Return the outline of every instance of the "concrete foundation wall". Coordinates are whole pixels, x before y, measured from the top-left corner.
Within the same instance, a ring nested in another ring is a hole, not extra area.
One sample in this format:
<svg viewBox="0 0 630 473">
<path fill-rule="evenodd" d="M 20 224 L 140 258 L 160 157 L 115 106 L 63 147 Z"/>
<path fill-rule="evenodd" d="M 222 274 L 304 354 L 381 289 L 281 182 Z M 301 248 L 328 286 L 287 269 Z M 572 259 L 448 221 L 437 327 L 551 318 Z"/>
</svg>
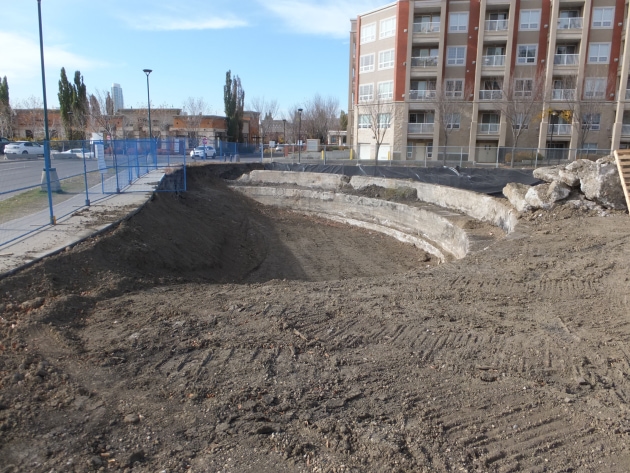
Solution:
<svg viewBox="0 0 630 473">
<path fill-rule="evenodd" d="M 327 191 L 316 190 L 237 185 L 234 189 L 265 205 L 277 206 L 331 218 L 345 223 L 372 229 L 386 233 L 402 241 L 410 241 L 441 259 L 462 258 L 467 254 L 469 247 L 469 238 L 465 231 L 436 213 L 403 204 Z"/>
<path fill-rule="evenodd" d="M 303 187 L 320 189 L 325 190 L 339 190 L 343 185 L 348 183 L 350 178 L 346 176 L 334 174 L 303 172 L 277 171 L 254 170 L 247 174 L 242 175 L 238 180 L 239 183 L 250 184 L 257 185 L 257 184 L 280 185 L 295 185 Z"/>
<path fill-rule="evenodd" d="M 460 212 L 476 219 L 490 223 L 510 233 L 514 230 L 518 220 L 517 215 L 513 208 L 492 197 L 470 191 L 444 186 L 404 180 L 359 176 L 353 176 L 350 181 L 350 185 L 356 189 L 360 189 L 372 185 L 388 188 L 408 187 L 417 189 L 418 200 Z"/>
<path fill-rule="evenodd" d="M 340 175 L 317 173 L 306 173 L 282 171 L 269 171 L 259 170 L 243 176 L 239 179 L 239 183 L 278 185 L 295 185 L 308 188 L 316 188 L 326 190 L 337 190 L 349 182 L 353 188 L 358 189 L 372 185 L 388 188 L 411 187 L 417 190 L 418 200 L 463 213 L 471 217 L 494 225 L 509 233 L 513 232 L 518 222 L 517 214 L 511 206 L 505 204 L 498 199 L 482 194 L 456 188 L 405 180 L 360 176 L 349 177 Z"/>
</svg>

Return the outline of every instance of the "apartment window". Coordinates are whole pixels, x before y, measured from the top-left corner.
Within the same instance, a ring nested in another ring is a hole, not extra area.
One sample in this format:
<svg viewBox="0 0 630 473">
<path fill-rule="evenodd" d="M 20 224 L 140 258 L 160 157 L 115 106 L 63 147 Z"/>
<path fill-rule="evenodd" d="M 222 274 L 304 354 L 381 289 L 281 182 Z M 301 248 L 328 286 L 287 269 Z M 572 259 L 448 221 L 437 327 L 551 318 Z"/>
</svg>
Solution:
<svg viewBox="0 0 630 473">
<path fill-rule="evenodd" d="M 376 39 L 376 23 L 372 23 L 361 26 L 361 37 L 360 44 L 363 44 L 375 41 Z"/>
<path fill-rule="evenodd" d="M 609 63 L 611 43 L 590 43 L 589 46 L 588 63 L 596 63 L 605 64 Z"/>
<path fill-rule="evenodd" d="M 600 131 L 601 113 L 593 113 L 591 114 L 585 114 L 582 121 L 582 127 L 587 130 Z"/>
<path fill-rule="evenodd" d="M 369 55 L 364 55 L 360 57 L 360 73 L 362 73 L 374 71 L 374 67 L 375 55 L 373 54 L 367 54 Z"/>
<path fill-rule="evenodd" d="M 582 146 L 581 151 L 597 151 L 598 149 L 597 143 L 584 143 Z M 620 149 L 624 149 L 622 148 L 620 147 Z"/>
<path fill-rule="evenodd" d="M 584 98 L 603 98 L 605 95 L 607 80 L 606 78 L 586 78 L 584 85 Z"/>
<path fill-rule="evenodd" d="M 379 69 L 388 69 L 394 67 L 394 49 L 379 52 Z"/>
<path fill-rule="evenodd" d="M 391 118 L 391 114 L 389 113 L 379 113 L 377 116 L 378 124 L 378 128 L 389 128 L 390 126 Z"/>
<path fill-rule="evenodd" d="M 514 97 L 529 97 L 532 95 L 533 81 L 532 79 L 516 79 L 514 89 Z"/>
<path fill-rule="evenodd" d="M 447 66 L 460 65 L 464 65 L 465 61 L 466 47 L 460 46 L 462 47 L 447 47 Z"/>
<path fill-rule="evenodd" d="M 464 33 L 468 31 L 468 12 L 458 12 L 454 13 L 450 13 L 449 18 L 449 32 L 457 32 Z"/>
<path fill-rule="evenodd" d="M 614 7 L 594 7 L 593 9 L 593 13 L 592 28 L 612 28 L 614 17 Z"/>
<path fill-rule="evenodd" d="M 358 117 L 358 128 L 370 128 L 370 116 L 366 114 L 360 114 Z"/>
<path fill-rule="evenodd" d="M 445 96 L 448 97 L 459 98 L 463 98 L 463 89 L 464 79 L 447 79 L 445 82 Z"/>
<path fill-rule="evenodd" d="M 446 128 L 449 129 L 459 129 L 460 127 L 461 115 L 458 113 L 447 113 L 445 119 L 446 117 Z"/>
<path fill-rule="evenodd" d="M 395 17 L 391 17 L 380 21 L 380 29 L 379 38 L 382 39 L 394 36 L 395 33 L 396 19 Z"/>
<path fill-rule="evenodd" d="M 520 18 L 519 27 L 520 30 L 538 30 L 540 25 L 541 10 L 522 10 L 520 14 Z"/>
<path fill-rule="evenodd" d="M 431 124 L 434 123 L 434 112 L 418 112 L 414 113 L 409 113 L 409 123 Z"/>
<path fill-rule="evenodd" d="M 392 99 L 393 97 L 393 81 L 385 81 L 387 82 L 382 82 L 378 84 L 378 98 L 381 99 Z"/>
<path fill-rule="evenodd" d="M 537 45 L 533 44 L 528 45 L 518 45 L 517 54 L 517 64 L 536 64 L 537 49 Z"/>
<path fill-rule="evenodd" d="M 359 102 L 364 102 L 373 100 L 374 96 L 374 84 L 362 84 L 364 85 L 359 85 Z"/>
<path fill-rule="evenodd" d="M 514 117 L 513 129 L 526 129 L 528 128 L 528 124 L 524 113 L 517 113 Z"/>
</svg>

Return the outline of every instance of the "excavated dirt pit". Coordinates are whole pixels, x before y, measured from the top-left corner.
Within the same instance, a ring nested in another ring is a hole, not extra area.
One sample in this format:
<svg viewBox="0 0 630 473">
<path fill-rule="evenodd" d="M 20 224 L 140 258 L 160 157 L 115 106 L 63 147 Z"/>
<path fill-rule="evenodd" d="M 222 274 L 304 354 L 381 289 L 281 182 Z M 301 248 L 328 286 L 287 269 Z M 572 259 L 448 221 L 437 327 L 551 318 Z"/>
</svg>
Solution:
<svg viewBox="0 0 630 473">
<path fill-rule="evenodd" d="M 471 471 L 627 472 L 630 468 L 629 300 L 630 220 L 622 212 L 603 217 L 559 211 L 541 212 L 522 221 L 515 233 L 459 261 L 438 265 L 418 249 L 376 234 L 257 205 L 227 188 L 221 179 L 232 167 L 192 167 L 186 195 L 160 194 L 121 226 L 0 282 L 0 472 L 134 471 L 147 472 L 443 472 Z"/>
</svg>

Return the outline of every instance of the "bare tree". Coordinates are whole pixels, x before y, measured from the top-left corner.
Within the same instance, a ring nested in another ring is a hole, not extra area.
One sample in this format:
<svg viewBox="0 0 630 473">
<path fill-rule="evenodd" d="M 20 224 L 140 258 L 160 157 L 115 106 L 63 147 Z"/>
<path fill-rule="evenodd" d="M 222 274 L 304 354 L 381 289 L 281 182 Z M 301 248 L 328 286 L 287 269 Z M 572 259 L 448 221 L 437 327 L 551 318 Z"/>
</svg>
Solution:
<svg viewBox="0 0 630 473">
<path fill-rule="evenodd" d="M 599 131 L 601 122 L 601 113 L 603 109 L 603 103 L 605 100 L 606 84 L 604 80 L 596 78 L 588 79 L 584 82 L 582 93 L 580 94 L 578 76 L 565 76 L 560 83 L 564 92 L 561 97 L 564 110 L 560 112 L 559 116 L 566 122 L 571 124 L 577 131 L 577 144 L 578 150 L 583 150 L 589 136 L 592 131 Z"/>
<path fill-rule="evenodd" d="M 493 105 L 501 114 L 505 120 L 512 137 L 512 143 L 510 159 L 510 166 L 514 166 L 515 153 L 520 137 L 528 130 L 530 125 L 539 117 L 542 103 L 545 96 L 545 76 L 541 73 L 533 78 L 517 77 L 513 77 L 509 80 L 504 82 L 500 96 L 493 101 Z"/>
<path fill-rule="evenodd" d="M 152 107 L 152 120 L 157 126 L 152 129 L 153 134 L 153 138 L 160 139 L 164 137 L 168 137 L 168 133 L 173 122 L 173 115 L 174 109 L 165 103 L 153 109 Z"/>
<path fill-rule="evenodd" d="M 113 140 L 116 132 L 118 119 L 114 116 L 112 102 L 109 92 L 102 90 L 96 90 L 94 94 L 91 95 L 89 100 L 90 104 L 90 122 L 92 127 L 92 131 L 99 133 L 105 133 L 104 140 L 110 135 Z"/>
<path fill-rule="evenodd" d="M 325 144 L 329 130 L 334 128 L 338 124 L 339 106 L 339 102 L 337 98 L 330 96 L 325 98 L 317 94 L 310 100 L 309 100 L 304 108 L 304 112 L 302 117 L 303 123 L 302 127 L 306 132 L 309 137 L 319 139 Z"/>
<path fill-rule="evenodd" d="M 299 123 L 300 118 L 299 115 L 298 110 L 302 105 L 296 104 L 290 107 L 289 107 L 288 111 L 283 112 L 282 117 L 286 122 L 287 138 L 284 139 L 288 143 L 295 143 L 298 141 Z"/>
<path fill-rule="evenodd" d="M 436 116 L 434 120 L 439 129 L 440 137 L 444 137 L 443 145 L 445 149 L 444 160 L 446 160 L 446 154 L 448 150 L 448 144 L 449 136 L 455 129 L 459 129 L 461 121 L 461 116 L 468 108 L 470 104 L 467 100 L 468 94 L 472 89 L 469 84 L 466 88 L 460 87 L 460 85 L 452 82 L 444 81 L 444 83 L 437 86 L 434 96 L 430 98 L 430 102 L 434 108 Z"/>
<path fill-rule="evenodd" d="M 43 103 L 41 99 L 35 96 L 31 96 L 19 104 L 18 108 L 24 109 L 23 114 L 24 124 L 32 134 L 31 138 L 35 140 L 43 139 L 45 136 L 44 117 L 43 110 Z"/>
<path fill-rule="evenodd" d="M 267 101 L 264 97 L 254 97 L 249 104 L 249 108 L 259 114 L 260 118 L 260 133 L 263 144 L 266 138 L 267 139 L 272 127 L 274 118 L 277 116 L 279 108 L 277 100 L 271 100 Z"/>
<path fill-rule="evenodd" d="M 390 100 L 382 99 L 377 97 L 371 101 L 361 102 L 358 107 L 359 114 L 358 123 L 360 128 L 368 128 L 372 133 L 372 137 L 375 143 L 375 161 L 378 162 L 379 151 L 387 132 L 391 125 L 391 121 L 394 110 L 394 103 Z"/>
<path fill-rule="evenodd" d="M 185 121 L 189 140 L 191 141 L 190 146 L 195 146 L 198 144 L 199 132 L 203 116 L 207 114 L 208 110 L 208 106 L 202 97 L 188 97 L 185 101 L 182 108 L 184 113 L 184 117 Z"/>
</svg>

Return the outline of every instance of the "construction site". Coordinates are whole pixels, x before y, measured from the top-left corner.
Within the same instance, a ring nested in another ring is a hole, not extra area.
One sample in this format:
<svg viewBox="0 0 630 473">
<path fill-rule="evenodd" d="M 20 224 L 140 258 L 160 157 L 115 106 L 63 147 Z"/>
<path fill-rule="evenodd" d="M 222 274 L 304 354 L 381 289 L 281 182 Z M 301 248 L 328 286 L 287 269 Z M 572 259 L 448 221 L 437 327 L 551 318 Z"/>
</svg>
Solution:
<svg viewBox="0 0 630 473">
<path fill-rule="evenodd" d="M 5 273 L 0 280 L 0 473 L 122 471 L 135 472 L 630 472 L 630 281 L 630 225 L 623 157 L 535 172 L 527 179 L 490 189 L 486 173 L 450 169 L 443 173 L 463 183 L 458 189 L 437 180 L 268 170 L 261 164 L 196 163 L 187 167 L 187 192 L 154 193 L 143 205 L 98 211 L 87 207 L 78 215 L 88 227 L 107 220 L 115 223 L 50 255 Z M 605 174 L 620 172 L 614 192 L 600 186 L 594 192 L 586 168 Z M 175 177 L 165 174 L 161 186 Z"/>
</svg>

